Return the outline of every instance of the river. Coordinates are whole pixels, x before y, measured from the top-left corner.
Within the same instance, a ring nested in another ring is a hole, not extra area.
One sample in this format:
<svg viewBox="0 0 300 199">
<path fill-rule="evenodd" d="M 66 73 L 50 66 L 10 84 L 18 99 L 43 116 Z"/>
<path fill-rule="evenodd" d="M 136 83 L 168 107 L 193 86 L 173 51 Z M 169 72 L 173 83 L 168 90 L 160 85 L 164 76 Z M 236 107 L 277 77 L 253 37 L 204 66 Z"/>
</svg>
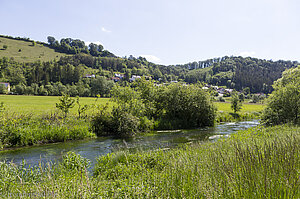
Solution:
<svg viewBox="0 0 300 199">
<path fill-rule="evenodd" d="M 54 162 L 61 160 L 62 156 L 66 154 L 69 150 L 91 160 L 92 168 L 95 163 L 97 157 L 119 150 L 125 149 L 134 150 L 152 150 L 160 148 L 170 148 L 175 147 L 183 143 L 186 143 L 200 141 L 214 141 L 222 137 L 228 137 L 230 134 L 240 130 L 244 130 L 248 128 L 257 126 L 259 123 L 258 119 L 257 120 L 238 122 L 219 124 L 214 127 L 190 130 L 183 130 L 167 132 L 168 131 L 161 131 L 151 134 L 142 135 L 128 140 L 116 139 L 108 137 L 77 141 L 73 141 L 61 143 L 56 143 L 37 146 L 24 147 L 16 149 L 12 149 L 0 152 L 0 161 L 6 160 L 7 161 L 12 161 L 18 164 L 25 160 L 27 164 L 33 165 L 37 165 L 41 162 L 44 163 L 49 161 Z"/>
</svg>

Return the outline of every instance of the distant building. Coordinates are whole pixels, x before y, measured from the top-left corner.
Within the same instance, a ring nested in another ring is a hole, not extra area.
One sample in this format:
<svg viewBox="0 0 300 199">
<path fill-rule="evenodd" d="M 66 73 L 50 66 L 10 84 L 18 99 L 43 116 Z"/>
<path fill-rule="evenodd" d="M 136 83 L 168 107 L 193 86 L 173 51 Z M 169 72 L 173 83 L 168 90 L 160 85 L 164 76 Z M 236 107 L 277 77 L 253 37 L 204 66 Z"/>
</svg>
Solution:
<svg viewBox="0 0 300 199">
<path fill-rule="evenodd" d="M 136 75 L 132 75 L 132 76 L 129 80 L 131 81 L 129 82 L 135 81 L 137 79 L 141 79 L 141 77 Z"/>
<path fill-rule="evenodd" d="M 86 78 L 95 78 L 95 75 L 93 74 L 89 75 L 91 74 L 87 74 L 83 77 Z"/>
<path fill-rule="evenodd" d="M 121 80 L 119 77 L 112 77 L 111 79 L 115 82 L 117 82 Z"/>
<path fill-rule="evenodd" d="M 0 84 L 6 85 L 4 86 L 6 87 L 8 92 L 10 92 L 10 83 L 0 82 Z"/>
<path fill-rule="evenodd" d="M 115 77 L 122 79 L 126 76 L 123 74 L 115 73 Z"/>
</svg>

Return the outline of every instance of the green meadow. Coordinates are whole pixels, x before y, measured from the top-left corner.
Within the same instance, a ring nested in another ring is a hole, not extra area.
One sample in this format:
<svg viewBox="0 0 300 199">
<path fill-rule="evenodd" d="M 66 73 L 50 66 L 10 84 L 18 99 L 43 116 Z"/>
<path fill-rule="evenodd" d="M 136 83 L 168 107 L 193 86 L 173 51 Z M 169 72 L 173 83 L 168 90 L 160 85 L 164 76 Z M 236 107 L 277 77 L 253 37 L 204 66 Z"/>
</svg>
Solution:
<svg viewBox="0 0 300 199">
<path fill-rule="evenodd" d="M 26 114 L 40 115 L 52 113 L 59 111 L 56 107 L 56 103 L 60 102 L 59 101 L 60 96 L 36 96 L 16 95 L 0 95 L 0 102 L 4 102 L 4 106 L 8 112 L 12 112 Z M 92 104 L 99 105 L 105 105 L 106 103 L 113 104 L 111 103 L 109 98 L 100 98 L 84 97 L 80 97 L 80 104 L 85 105 L 94 105 Z M 71 116 L 72 115 L 76 115 L 78 106 L 77 107 L 77 103 L 70 111 Z M 89 110 L 89 112 L 90 112 L 94 110 Z"/>
<path fill-rule="evenodd" d="M 265 107 L 265 105 L 264 104 L 256 103 L 243 103 L 242 108 L 240 112 L 242 113 L 251 112 L 258 112 L 262 111 Z M 231 103 L 229 102 L 215 102 L 215 104 L 219 111 L 230 112 L 232 112 L 231 105 Z"/>
<path fill-rule="evenodd" d="M 63 53 L 55 52 L 55 50 L 38 43 L 36 43 L 33 47 L 33 42 L 29 41 L 25 41 L 12 39 L 1 37 L 0 38 L 0 57 L 6 57 L 10 58 L 13 57 L 15 61 L 20 62 L 34 62 L 39 60 L 42 61 L 51 61 L 55 59 L 58 60 L 63 56 L 67 56 L 67 54 Z M 5 44 L 7 47 L 7 49 L 2 48 Z"/>
<path fill-rule="evenodd" d="M 45 114 L 57 111 L 55 105 L 59 100 L 60 96 L 38 96 L 16 95 L 0 95 L 0 102 L 4 102 L 5 108 L 6 106 L 7 111 L 11 112 L 26 113 L 30 113 L 38 115 Z M 91 105 L 93 104 L 98 105 L 105 105 L 107 102 L 111 108 L 112 103 L 109 98 L 98 98 L 100 99 L 89 97 L 80 97 L 80 102 L 83 106 L 84 104 Z M 263 110 L 265 106 L 264 104 L 256 104 L 244 103 L 240 112 L 240 113 L 244 113 L 259 112 Z M 231 104 L 226 102 L 215 102 L 216 108 L 217 106 L 218 111 L 228 112 L 232 112 L 231 108 Z M 70 114 L 76 114 L 77 106 L 76 104 L 75 107 L 70 110 Z"/>
</svg>

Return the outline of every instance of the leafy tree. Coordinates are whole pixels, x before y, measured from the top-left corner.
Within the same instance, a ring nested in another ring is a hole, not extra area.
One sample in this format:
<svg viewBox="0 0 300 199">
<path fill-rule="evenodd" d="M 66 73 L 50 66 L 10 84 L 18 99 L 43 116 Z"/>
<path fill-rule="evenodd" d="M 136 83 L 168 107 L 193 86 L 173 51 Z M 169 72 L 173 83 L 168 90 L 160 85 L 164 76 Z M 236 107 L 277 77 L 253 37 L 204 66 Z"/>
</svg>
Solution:
<svg viewBox="0 0 300 199">
<path fill-rule="evenodd" d="M 238 95 L 240 102 L 244 102 L 245 98 L 245 97 L 244 93 L 241 93 Z"/>
<path fill-rule="evenodd" d="M 59 99 L 60 102 L 58 103 L 56 103 L 56 108 L 57 108 L 63 112 L 64 113 L 64 117 L 66 118 L 68 113 L 69 113 L 69 110 L 74 107 L 75 103 L 74 105 L 75 100 L 70 97 L 71 96 L 64 94 L 66 95 L 64 95 L 60 98 Z"/>
<path fill-rule="evenodd" d="M 273 84 L 274 90 L 267 100 L 267 106 L 263 113 L 262 121 L 267 124 L 271 125 L 275 125 L 285 123 L 289 123 L 300 124 L 300 67 L 299 65 L 297 68 L 290 69 L 286 71 L 282 74 L 282 78 L 279 79 Z"/>
<path fill-rule="evenodd" d="M 4 84 L 0 84 L 0 94 L 7 94 L 7 89 L 5 85 Z"/>
<path fill-rule="evenodd" d="M 50 36 L 47 37 L 49 45 L 54 45 L 56 40 L 54 37 Z"/>
<path fill-rule="evenodd" d="M 78 117 L 81 118 L 82 114 L 83 114 L 91 107 L 88 105 L 81 105 L 80 103 L 80 99 L 78 95 L 76 98 L 76 102 L 78 106 Z"/>
<path fill-rule="evenodd" d="M 235 113 L 239 112 L 241 110 L 242 106 L 242 104 L 238 96 L 239 95 L 233 94 L 231 100 L 231 108 L 234 112 Z"/>
<path fill-rule="evenodd" d="M 9 47 L 7 45 L 3 45 L 3 49 L 5 50 Z"/>
</svg>

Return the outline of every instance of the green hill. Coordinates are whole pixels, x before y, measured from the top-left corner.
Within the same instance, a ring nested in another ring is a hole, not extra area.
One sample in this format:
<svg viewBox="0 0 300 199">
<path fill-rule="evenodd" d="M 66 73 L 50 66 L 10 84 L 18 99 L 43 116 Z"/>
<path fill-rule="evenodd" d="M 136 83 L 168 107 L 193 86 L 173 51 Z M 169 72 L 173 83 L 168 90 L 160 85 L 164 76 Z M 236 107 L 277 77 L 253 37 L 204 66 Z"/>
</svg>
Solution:
<svg viewBox="0 0 300 199">
<path fill-rule="evenodd" d="M 34 41 L 27 38 L 4 36 L 0 36 L 0 81 L 9 82 L 12 86 L 21 85 L 29 86 L 36 84 L 43 86 L 60 82 L 64 85 L 79 85 L 82 81 L 88 89 L 92 87 L 92 80 L 85 80 L 84 75 L 89 74 L 93 74 L 99 77 L 103 76 L 107 79 L 112 79 L 115 73 L 121 73 L 126 76 L 125 81 L 130 81 L 131 75 L 146 76 L 151 76 L 155 81 L 162 82 L 180 81 L 190 83 L 204 82 L 212 85 L 223 86 L 237 90 L 241 90 L 249 88 L 251 92 L 256 93 L 262 92 L 269 93 L 273 90 L 272 85 L 274 81 L 281 77 L 284 70 L 298 66 L 300 62 L 294 61 L 288 61 L 280 60 L 276 61 L 246 57 L 241 57 L 227 56 L 179 65 L 172 65 L 168 66 L 155 64 L 148 61 L 142 57 L 118 57 L 104 48 L 102 45 L 90 43 L 87 47 L 84 42 L 78 39 L 64 38 L 59 41 L 52 36 L 48 36 L 48 44 Z M 36 63 L 39 59 L 42 63 Z M 120 81 L 118 79 L 114 78 L 114 81 Z"/>
<path fill-rule="evenodd" d="M 68 56 L 67 54 L 63 53 L 55 52 L 55 50 L 48 47 L 41 43 L 37 42 L 22 40 L 18 40 L 11 38 L 7 38 L 0 36 L 0 57 L 3 57 L 14 58 L 15 61 L 20 62 L 26 62 L 26 63 L 40 60 L 41 61 L 50 61 L 55 59 L 58 60 L 63 56 Z M 8 46 L 5 50 L 4 46 Z"/>
</svg>

